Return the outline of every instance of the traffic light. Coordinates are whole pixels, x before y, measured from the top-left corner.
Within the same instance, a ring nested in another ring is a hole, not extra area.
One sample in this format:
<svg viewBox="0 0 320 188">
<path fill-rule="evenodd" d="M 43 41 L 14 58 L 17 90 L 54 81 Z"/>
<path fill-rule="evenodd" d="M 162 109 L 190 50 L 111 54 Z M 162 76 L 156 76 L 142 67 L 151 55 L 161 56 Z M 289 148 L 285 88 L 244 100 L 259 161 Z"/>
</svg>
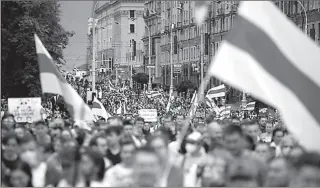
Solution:
<svg viewBox="0 0 320 188">
<path fill-rule="evenodd" d="M 133 57 L 137 56 L 136 55 L 136 42 L 137 41 L 133 40 Z"/>
<path fill-rule="evenodd" d="M 178 40 L 177 42 L 177 37 L 175 34 L 174 39 L 174 47 L 173 45 L 174 50 L 174 54 L 177 54 L 178 48 L 178 44 L 177 46 Z"/>
<path fill-rule="evenodd" d="M 204 54 L 207 55 L 209 54 L 209 34 L 207 33 L 205 33 L 204 42 L 205 46 L 204 47 Z"/>
</svg>

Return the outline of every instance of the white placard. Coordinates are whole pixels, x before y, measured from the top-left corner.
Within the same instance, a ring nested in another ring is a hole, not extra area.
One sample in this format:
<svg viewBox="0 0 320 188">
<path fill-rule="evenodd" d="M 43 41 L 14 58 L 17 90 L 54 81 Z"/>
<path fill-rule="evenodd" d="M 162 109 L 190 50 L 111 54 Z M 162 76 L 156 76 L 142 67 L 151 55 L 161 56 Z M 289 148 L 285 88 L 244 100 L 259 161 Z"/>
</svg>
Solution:
<svg viewBox="0 0 320 188">
<path fill-rule="evenodd" d="M 41 98 L 9 98 L 8 101 L 8 111 L 14 115 L 16 122 L 32 122 L 37 121 L 42 119 L 41 116 Z"/>
<path fill-rule="evenodd" d="M 155 109 L 142 109 L 138 111 L 138 113 L 140 117 L 144 118 L 145 122 L 157 122 L 157 110 Z"/>
</svg>

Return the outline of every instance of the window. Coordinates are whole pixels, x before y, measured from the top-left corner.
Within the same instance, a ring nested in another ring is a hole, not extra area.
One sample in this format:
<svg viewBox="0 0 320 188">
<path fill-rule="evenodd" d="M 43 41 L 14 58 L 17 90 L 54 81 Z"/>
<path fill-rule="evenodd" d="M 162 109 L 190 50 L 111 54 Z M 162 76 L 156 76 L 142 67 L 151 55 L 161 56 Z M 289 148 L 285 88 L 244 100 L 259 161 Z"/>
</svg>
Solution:
<svg viewBox="0 0 320 188">
<path fill-rule="evenodd" d="M 133 19 L 134 19 L 135 15 L 135 11 L 134 10 L 130 10 L 130 18 Z"/>
<path fill-rule="evenodd" d="M 130 33 L 135 33 L 135 25 L 134 24 L 130 24 Z"/>
</svg>

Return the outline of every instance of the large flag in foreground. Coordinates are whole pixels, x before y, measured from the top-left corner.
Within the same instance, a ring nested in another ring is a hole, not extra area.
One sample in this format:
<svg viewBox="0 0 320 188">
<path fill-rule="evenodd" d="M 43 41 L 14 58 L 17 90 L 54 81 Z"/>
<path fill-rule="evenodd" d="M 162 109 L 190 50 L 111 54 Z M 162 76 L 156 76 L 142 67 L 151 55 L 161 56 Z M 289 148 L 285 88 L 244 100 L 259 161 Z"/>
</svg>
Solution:
<svg viewBox="0 0 320 188">
<path fill-rule="evenodd" d="M 280 111 L 286 123 L 288 129 L 299 141 L 306 149 L 320 151 L 320 76 L 319 72 L 320 68 L 320 48 L 290 21 L 272 2 L 254 1 L 243 1 L 240 5 L 237 18 L 234 26 L 222 44 L 214 60 L 210 65 L 208 73 L 215 76 L 240 89 L 248 92 L 257 98 L 278 108 Z"/>
<path fill-rule="evenodd" d="M 102 103 L 95 97 L 94 98 L 92 102 L 92 109 L 91 109 L 93 114 L 96 116 L 98 116 L 102 117 L 106 120 L 110 117 L 112 116 L 106 111 L 106 110 Z"/>
<path fill-rule="evenodd" d="M 89 107 L 83 100 L 70 84 L 68 84 L 64 77 L 61 74 L 54 64 L 52 58 L 46 49 L 37 35 L 35 33 L 35 37 L 36 51 L 38 56 L 38 60 L 40 72 L 40 75 L 42 90 L 43 93 L 50 93 L 59 95 L 63 96 L 64 100 L 69 112 L 75 120 L 95 120 L 95 119 Z"/>
</svg>

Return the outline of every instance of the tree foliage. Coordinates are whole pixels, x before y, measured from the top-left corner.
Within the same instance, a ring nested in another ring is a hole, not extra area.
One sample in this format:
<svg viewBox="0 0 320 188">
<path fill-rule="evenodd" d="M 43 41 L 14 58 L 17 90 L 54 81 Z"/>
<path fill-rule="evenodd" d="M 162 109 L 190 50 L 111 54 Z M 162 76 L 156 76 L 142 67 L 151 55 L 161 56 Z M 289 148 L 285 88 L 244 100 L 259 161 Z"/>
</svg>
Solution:
<svg viewBox="0 0 320 188">
<path fill-rule="evenodd" d="M 38 65 L 34 39 L 34 34 L 37 34 L 51 55 L 56 64 L 64 64 L 63 55 L 63 49 L 67 46 L 69 39 L 75 32 L 66 32 L 60 24 L 60 6 L 57 1 L 51 0 L 45 1 L 35 0 L 33 1 L 5 1 L 1 3 L 2 20 L 1 23 L 1 72 L 2 75 L 1 84 L 2 95 L 5 97 L 32 97 L 41 96 L 41 90 Z"/>
<path fill-rule="evenodd" d="M 180 82 L 177 86 L 177 91 L 180 92 L 187 92 L 188 89 L 194 89 L 195 87 L 195 86 L 191 81 L 187 80 L 185 81 Z"/>
<path fill-rule="evenodd" d="M 134 81 L 141 84 L 147 84 L 149 79 L 148 75 L 144 73 L 136 73 L 138 74 L 134 74 L 132 78 L 133 80 Z"/>
</svg>

